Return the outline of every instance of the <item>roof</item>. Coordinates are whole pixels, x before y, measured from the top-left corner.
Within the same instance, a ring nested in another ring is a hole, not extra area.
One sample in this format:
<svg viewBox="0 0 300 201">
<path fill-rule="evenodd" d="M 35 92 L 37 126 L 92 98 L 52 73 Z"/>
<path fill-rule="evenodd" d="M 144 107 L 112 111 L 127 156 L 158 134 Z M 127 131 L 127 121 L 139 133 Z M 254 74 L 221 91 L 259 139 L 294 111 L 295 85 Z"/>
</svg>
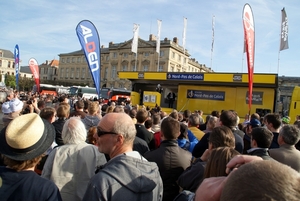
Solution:
<svg viewBox="0 0 300 201">
<path fill-rule="evenodd" d="M 32 73 L 29 66 L 21 66 L 20 69 L 20 73 L 23 73 L 32 74 Z"/>
<path fill-rule="evenodd" d="M 0 49 L 0 51 L 4 54 L 2 56 L 5 58 L 14 58 L 14 55 L 11 51 L 3 49 Z"/>
</svg>

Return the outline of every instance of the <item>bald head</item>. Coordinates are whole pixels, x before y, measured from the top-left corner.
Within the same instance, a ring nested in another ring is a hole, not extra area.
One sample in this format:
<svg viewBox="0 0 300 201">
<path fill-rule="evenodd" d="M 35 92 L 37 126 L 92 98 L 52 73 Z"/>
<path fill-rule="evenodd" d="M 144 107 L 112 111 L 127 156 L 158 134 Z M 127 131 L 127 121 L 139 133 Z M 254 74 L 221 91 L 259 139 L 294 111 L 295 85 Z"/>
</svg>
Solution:
<svg viewBox="0 0 300 201">
<path fill-rule="evenodd" d="M 294 201 L 299 200 L 300 192 L 300 174 L 288 166 L 287 166 L 275 161 L 254 161 L 244 165 L 239 168 L 235 171 L 231 173 L 223 189 L 221 197 L 221 201 L 230 200 L 234 201 L 237 200 L 242 200 L 246 201 L 255 200 L 285 200 Z"/>
<path fill-rule="evenodd" d="M 136 135 L 136 131 L 135 126 L 130 116 L 125 113 L 108 113 L 102 118 L 98 126 L 101 130 L 110 131 L 123 135 L 125 143 L 126 142 L 133 142 L 134 139 Z"/>
</svg>

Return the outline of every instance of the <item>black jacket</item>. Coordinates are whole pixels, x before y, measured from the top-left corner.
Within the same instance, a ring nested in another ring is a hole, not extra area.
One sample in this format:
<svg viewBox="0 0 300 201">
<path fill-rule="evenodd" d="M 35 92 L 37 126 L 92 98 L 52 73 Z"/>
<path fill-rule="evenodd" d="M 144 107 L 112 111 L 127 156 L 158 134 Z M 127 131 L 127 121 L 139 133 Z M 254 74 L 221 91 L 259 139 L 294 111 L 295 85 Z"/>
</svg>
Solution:
<svg viewBox="0 0 300 201">
<path fill-rule="evenodd" d="M 169 200 L 173 200 L 179 193 L 179 187 L 177 183 L 178 178 L 186 168 L 190 166 L 192 157 L 191 153 L 179 147 L 176 140 L 165 140 L 161 142 L 161 143 L 159 148 L 155 150 L 145 153 L 145 158 L 149 161 L 157 163 L 161 177 L 163 181 L 163 201 Z"/>
<path fill-rule="evenodd" d="M 261 157 L 263 160 L 274 160 L 274 159 L 270 157 L 268 150 L 268 149 L 263 148 L 260 148 L 256 149 L 247 153 L 250 155 L 253 155 Z"/>
<path fill-rule="evenodd" d="M 52 124 L 55 128 L 56 135 L 55 136 L 55 142 L 56 142 L 58 146 L 60 146 L 64 145 L 62 138 L 62 131 L 64 124 L 66 121 L 66 119 L 64 118 L 59 118 L 59 119 L 52 123 Z"/>
</svg>

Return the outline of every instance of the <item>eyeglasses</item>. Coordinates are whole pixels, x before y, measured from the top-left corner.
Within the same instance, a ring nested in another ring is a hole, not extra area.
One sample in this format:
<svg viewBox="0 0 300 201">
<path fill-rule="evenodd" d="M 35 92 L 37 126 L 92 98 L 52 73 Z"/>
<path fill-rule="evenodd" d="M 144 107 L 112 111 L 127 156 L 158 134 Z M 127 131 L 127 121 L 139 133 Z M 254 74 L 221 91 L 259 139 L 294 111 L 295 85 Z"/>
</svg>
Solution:
<svg viewBox="0 0 300 201">
<path fill-rule="evenodd" d="M 117 135 L 119 134 L 114 132 L 108 131 L 103 131 L 98 128 L 97 129 L 97 133 L 98 137 L 103 136 L 101 135 L 112 134 Z"/>
</svg>

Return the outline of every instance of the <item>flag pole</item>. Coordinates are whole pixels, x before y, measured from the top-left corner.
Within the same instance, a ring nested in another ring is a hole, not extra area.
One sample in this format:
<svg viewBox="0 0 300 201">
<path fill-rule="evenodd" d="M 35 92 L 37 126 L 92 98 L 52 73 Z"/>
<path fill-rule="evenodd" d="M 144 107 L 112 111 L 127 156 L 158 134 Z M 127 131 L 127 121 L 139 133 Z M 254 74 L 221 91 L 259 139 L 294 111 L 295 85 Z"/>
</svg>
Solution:
<svg viewBox="0 0 300 201">
<path fill-rule="evenodd" d="M 212 40 L 211 55 L 211 62 L 210 66 L 212 70 L 213 57 L 213 53 L 214 41 L 214 29 L 215 21 L 214 23 L 215 17 L 213 14 L 212 23 Z"/>
<path fill-rule="evenodd" d="M 156 45 L 156 51 L 158 54 L 158 59 L 157 68 L 157 72 L 159 71 L 159 67 L 160 51 L 160 38 L 161 26 L 162 20 L 157 20 L 157 28 L 158 26 L 157 30 Z"/>
</svg>

